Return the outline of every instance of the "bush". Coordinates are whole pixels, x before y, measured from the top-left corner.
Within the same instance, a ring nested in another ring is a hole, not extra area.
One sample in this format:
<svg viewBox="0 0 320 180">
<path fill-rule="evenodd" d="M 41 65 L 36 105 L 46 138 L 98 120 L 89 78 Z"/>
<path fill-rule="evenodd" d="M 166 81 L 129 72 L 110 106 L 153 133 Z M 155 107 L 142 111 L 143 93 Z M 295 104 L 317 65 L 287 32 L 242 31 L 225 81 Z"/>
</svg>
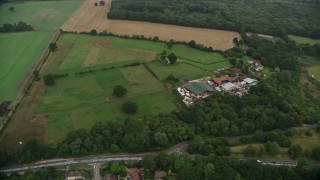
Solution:
<svg viewBox="0 0 320 180">
<path fill-rule="evenodd" d="M 51 86 L 55 84 L 55 80 L 54 75 L 50 74 L 48 74 L 44 76 L 44 81 L 46 85 Z"/>
<path fill-rule="evenodd" d="M 256 148 L 251 146 L 250 144 L 249 146 L 244 149 L 244 153 L 243 151 L 245 157 L 252 157 L 256 155 L 257 148 L 256 150 Z"/>
<path fill-rule="evenodd" d="M 113 89 L 113 96 L 119 97 L 123 97 L 127 92 L 127 89 L 120 85 L 116 85 Z"/>
<path fill-rule="evenodd" d="M 94 29 L 92 30 L 91 30 L 89 34 L 93 36 L 98 34 L 96 30 Z"/>
<path fill-rule="evenodd" d="M 51 51 L 55 51 L 57 48 L 57 47 L 56 43 L 53 42 L 49 44 L 49 48 Z"/>
<path fill-rule="evenodd" d="M 170 53 L 172 54 L 169 54 L 168 58 L 171 64 L 174 64 L 176 62 L 177 58 L 177 57 L 174 53 Z"/>
<path fill-rule="evenodd" d="M 279 145 L 278 143 L 274 142 L 267 142 L 265 145 L 266 152 L 270 155 L 274 156 L 275 155 L 276 155 L 280 152 Z"/>
<path fill-rule="evenodd" d="M 138 105 L 134 102 L 133 102 L 127 101 L 129 102 L 125 102 L 122 106 L 122 109 L 124 113 L 130 114 L 134 114 L 136 113 L 138 109 Z"/>
<path fill-rule="evenodd" d="M 300 157 L 302 153 L 302 149 L 300 145 L 294 145 L 290 147 L 288 151 L 288 152 L 291 156 L 292 158 L 296 158 Z"/>
</svg>

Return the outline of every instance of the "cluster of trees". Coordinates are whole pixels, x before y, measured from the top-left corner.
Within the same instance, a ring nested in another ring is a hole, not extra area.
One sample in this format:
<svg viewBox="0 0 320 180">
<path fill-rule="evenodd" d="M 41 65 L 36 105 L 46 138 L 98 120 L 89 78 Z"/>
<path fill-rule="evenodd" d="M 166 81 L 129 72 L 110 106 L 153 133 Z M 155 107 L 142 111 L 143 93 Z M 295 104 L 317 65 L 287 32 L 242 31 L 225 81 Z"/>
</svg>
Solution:
<svg viewBox="0 0 320 180">
<path fill-rule="evenodd" d="M 63 177 L 63 173 L 60 171 L 56 170 L 56 168 L 52 167 L 48 167 L 37 171 L 28 171 L 24 172 L 24 174 L 13 173 L 8 176 L 6 174 L 2 173 L 0 173 L 0 179 L 13 180 L 45 180 L 55 180 L 60 178 Z"/>
<path fill-rule="evenodd" d="M 2 27 L 0 27 L 0 32 L 8 33 L 9 32 L 13 32 L 28 31 L 33 31 L 33 27 L 32 26 L 27 24 L 27 23 L 21 21 L 17 24 L 11 24 L 7 23 L 2 25 Z"/>
<path fill-rule="evenodd" d="M 183 1 L 179 0 L 123 0 L 121 1 L 112 1 L 112 5 L 111 10 L 108 15 L 109 18 L 135 20 L 173 24 L 188 26 L 230 30 L 241 32 L 242 31 L 269 34 L 281 37 L 286 34 L 292 34 L 316 38 L 320 38 L 320 18 L 318 11 L 320 4 L 310 4 L 302 1 L 298 4 L 285 2 L 263 0 L 259 1 L 249 0 L 243 1 L 221 0 L 204 0 L 200 1 L 186 0 Z"/>
<path fill-rule="evenodd" d="M 174 173 L 177 174 L 177 180 L 187 180 L 202 179 L 206 180 L 217 179 L 291 179 L 318 179 L 320 176 L 320 171 L 319 167 L 316 168 L 306 169 L 301 165 L 295 168 L 282 167 L 270 166 L 265 166 L 255 161 L 240 161 L 238 160 L 220 157 L 205 157 L 207 158 L 195 157 L 193 160 L 190 156 L 182 154 L 169 154 L 161 153 L 155 157 L 147 156 L 141 161 L 137 164 L 145 169 L 146 174 L 153 174 L 155 170 L 159 169 L 160 170 L 166 171 L 169 176 Z"/>
</svg>

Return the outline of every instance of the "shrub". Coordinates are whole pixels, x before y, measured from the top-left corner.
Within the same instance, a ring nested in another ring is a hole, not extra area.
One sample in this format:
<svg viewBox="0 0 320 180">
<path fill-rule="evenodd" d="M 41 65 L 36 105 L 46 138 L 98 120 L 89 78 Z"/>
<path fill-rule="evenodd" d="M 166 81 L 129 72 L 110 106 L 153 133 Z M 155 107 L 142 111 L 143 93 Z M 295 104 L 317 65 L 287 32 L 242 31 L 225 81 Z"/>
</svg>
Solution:
<svg viewBox="0 0 320 180">
<path fill-rule="evenodd" d="M 113 96 L 119 97 L 123 97 L 127 92 L 127 89 L 120 85 L 116 85 L 113 89 Z"/>
<path fill-rule="evenodd" d="M 138 105 L 134 102 L 133 102 L 127 101 L 129 102 L 125 102 L 122 106 L 122 109 L 124 113 L 130 114 L 134 114 L 136 113 L 138 109 Z"/>
<path fill-rule="evenodd" d="M 44 76 L 44 81 L 46 85 L 50 86 L 54 85 L 55 81 L 54 75 L 50 74 L 48 74 Z"/>
</svg>

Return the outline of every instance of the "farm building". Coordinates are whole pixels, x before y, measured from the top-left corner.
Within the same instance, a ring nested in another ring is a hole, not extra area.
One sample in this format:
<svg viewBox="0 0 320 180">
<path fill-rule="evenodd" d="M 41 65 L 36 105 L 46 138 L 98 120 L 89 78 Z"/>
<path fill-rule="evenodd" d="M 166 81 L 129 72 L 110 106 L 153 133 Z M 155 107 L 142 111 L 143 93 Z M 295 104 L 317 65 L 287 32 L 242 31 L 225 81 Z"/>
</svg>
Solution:
<svg viewBox="0 0 320 180">
<path fill-rule="evenodd" d="M 224 75 L 224 76 L 218 78 L 214 78 L 212 79 L 216 84 L 220 85 L 224 83 L 231 82 L 235 81 L 235 78 L 229 77 L 228 75 Z"/>
<path fill-rule="evenodd" d="M 65 180 L 83 180 L 86 178 L 78 171 L 69 171 L 71 172 L 67 172 L 65 175 Z"/>
<path fill-rule="evenodd" d="M 257 84 L 259 82 L 255 79 L 249 78 L 247 78 L 243 80 L 243 84 L 245 84 L 249 86 L 253 86 Z"/>
<path fill-rule="evenodd" d="M 191 83 L 186 85 L 186 88 L 191 92 L 196 95 L 201 95 L 205 93 L 206 92 L 213 92 L 214 90 L 209 84 L 201 82 L 191 82 Z"/>
</svg>

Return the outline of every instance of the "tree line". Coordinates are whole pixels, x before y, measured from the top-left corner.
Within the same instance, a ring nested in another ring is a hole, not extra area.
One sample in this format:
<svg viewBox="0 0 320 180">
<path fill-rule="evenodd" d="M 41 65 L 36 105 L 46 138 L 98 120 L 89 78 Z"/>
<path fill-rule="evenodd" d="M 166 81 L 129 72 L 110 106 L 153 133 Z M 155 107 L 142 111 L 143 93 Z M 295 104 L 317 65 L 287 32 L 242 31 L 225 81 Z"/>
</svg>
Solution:
<svg viewBox="0 0 320 180">
<path fill-rule="evenodd" d="M 311 4 L 307 2 L 291 3 L 286 2 L 262 0 L 258 1 L 252 0 L 241 1 L 223 0 L 203 0 L 199 1 L 187 0 L 129 0 L 123 0 L 119 1 L 112 1 L 111 10 L 107 16 L 112 19 L 122 19 L 135 20 L 173 24 L 196 27 L 200 27 L 235 31 L 239 32 L 244 31 L 274 35 L 280 37 L 286 34 L 291 34 L 315 38 L 320 38 L 320 17 L 318 11 L 320 4 Z"/>
<path fill-rule="evenodd" d="M 27 23 L 20 21 L 17 25 L 16 23 L 12 24 L 7 23 L 2 25 L 2 27 L 0 27 L 0 32 L 8 33 L 9 32 L 14 32 L 29 31 L 33 31 L 33 27 L 32 26 L 27 24 Z"/>
</svg>

